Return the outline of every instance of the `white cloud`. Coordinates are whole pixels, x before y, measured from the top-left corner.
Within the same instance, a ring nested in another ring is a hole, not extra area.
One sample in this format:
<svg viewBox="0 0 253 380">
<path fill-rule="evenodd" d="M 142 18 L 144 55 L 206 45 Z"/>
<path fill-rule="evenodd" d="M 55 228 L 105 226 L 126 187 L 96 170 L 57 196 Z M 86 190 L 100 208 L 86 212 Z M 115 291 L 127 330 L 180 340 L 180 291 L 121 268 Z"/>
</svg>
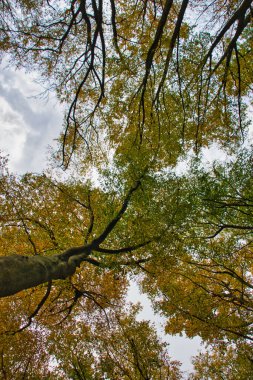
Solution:
<svg viewBox="0 0 253 380">
<path fill-rule="evenodd" d="M 63 115 L 63 111 L 53 94 L 46 100 L 36 96 L 43 91 L 42 87 L 35 81 L 36 77 L 35 74 L 26 74 L 23 70 L 15 71 L 11 69 L 4 69 L 2 65 L 0 73 L 0 117 L 1 129 L 0 148 L 2 152 L 9 154 L 11 170 L 21 173 L 28 171 L 33 171 L 37 172 L 46 167 L 46 156 L 47 148 L 59 134 L 61 127 Z"/>
</svg>

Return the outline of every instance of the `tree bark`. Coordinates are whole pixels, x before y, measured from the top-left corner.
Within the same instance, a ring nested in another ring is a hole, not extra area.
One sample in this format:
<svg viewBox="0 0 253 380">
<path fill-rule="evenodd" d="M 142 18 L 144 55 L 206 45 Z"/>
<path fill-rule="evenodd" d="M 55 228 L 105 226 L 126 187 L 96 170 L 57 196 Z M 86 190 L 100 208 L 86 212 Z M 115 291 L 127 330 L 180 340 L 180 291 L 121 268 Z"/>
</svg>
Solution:
<svg viewBox="0 0 253 380">
<path fill-rule="evenodd" d="M 74 247 L 59 255 L 55 255 L 50 257 L 40 256 L 30 256 L 12 255 L 4 257 L 0 257 L 0 297 L 4 297 L 12 295 L 22 290 L 30 288 L 53 280 L 64 279 L 74 274 L 77 266 L 89 255 L 90 251 L 86 245 L 81 247 Z"/>
</svg>

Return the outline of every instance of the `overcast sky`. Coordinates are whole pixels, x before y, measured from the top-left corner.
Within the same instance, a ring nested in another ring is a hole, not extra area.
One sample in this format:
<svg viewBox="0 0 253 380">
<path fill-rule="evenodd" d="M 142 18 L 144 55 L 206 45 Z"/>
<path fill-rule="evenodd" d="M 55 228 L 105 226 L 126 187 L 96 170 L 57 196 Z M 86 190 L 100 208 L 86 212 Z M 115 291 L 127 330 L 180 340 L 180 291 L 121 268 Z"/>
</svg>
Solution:
<svg viewBox="0 0 253 380">
<path fill-rule="evenodd" d="M 199 354 L 199 351 L 204 351 L 204 347 L 201 343 L 201 339 L 199 337 L 195 337 L 191 339 L 186 338 L 185 336 L 181 336 L 177 335 L 176 336 L 164 335 L 164 328 L 166 319 L 161 317 L 159 314 L 155 314 L 151 306 L 151 304 L 146 294 L 141 294 L 138 287 L 136 283 L 132 282 L 129 290 L 128 295 L 129 299 L 133 302 L 141 302 L 143 309 L 139 315 L 139 320 L 145 319 L 150 320 L 155 324 L 159 334 L 165 341 L 169 343 L 169 354 L 173 360 L 179 360 L 182 364 L 182 371 L 185 371 L 185 375 L 193 370 L 193 367 L 191 363 L 192 356 Z"/>
<path fill-rule="evenodd" d="M 46 158 L 48 147 L 58 135 L 62 125 L 63 111 L 52 93 L 48 100 L 38 96 L 43 91 L 43 87 L 34 81 L 37 76 L 30 74 L 26 74 L 23 70 L 16 71 L 10 68 L 5 69 L 3 64 L 0 71 L 0 117 L 1 127 L 0 150 L 5 154 L 9 154 L 9 163 L 10 169 L 16 172 L 21 173 L 28 171 L 38 172 L 46 167 Z"/>
</svg>

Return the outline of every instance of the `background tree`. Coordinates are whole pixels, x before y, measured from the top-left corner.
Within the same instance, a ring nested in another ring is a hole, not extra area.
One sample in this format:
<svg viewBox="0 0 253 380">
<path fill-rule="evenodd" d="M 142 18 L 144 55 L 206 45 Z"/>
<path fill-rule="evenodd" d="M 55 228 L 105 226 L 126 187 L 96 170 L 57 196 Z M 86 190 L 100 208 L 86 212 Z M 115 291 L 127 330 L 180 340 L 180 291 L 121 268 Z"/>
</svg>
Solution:
<svg viewBox="0 0 253 380">
<path fill-rule="evenodd" d="M 179 362 L 171 361 L 167 354 L 166 345 L 160 342 L 152 326 L 147 321 L 136 322 L 138 307 L 125 311 L 121 304 L 120 308 L 106 314 L 107 322 L 103 313 L 96 313 L 92 319 L 92 324 L 87 325 L 87 321 L 68 320 L 67 330 L 62 334 L 61 330 L 52 333 L 53 337 L 50 348 L 56 357 L 59 364 L 57 371 L 60 375 L 63 370 L 64 374 L 62 377 L 100 379 L 104 377 L 112 379 L 149 379 L 153 378 L 158 379 L 181 379 L 182 374 L 179 369 Z"/>
<path fill-rule="evenodd" d="M 171 248 L 169 240 L 163 246 L 167 251 L 162 258 L 163 264 L 152 268 L 158 285 L 162 292 L 159 295 L 149 287 L 149 280 L 144 285 L 145 289 L 153 293 L 157 302 L 157 306 L 170 316 L 167 327 L 169 332 L 180 332 L 184 330 L 192 337 L 198 332 L 204 339 L 213 341 L 221 333 L 220 337 L 235 335 L 252 341 L 252 299 L 251 295 L 252 283 L 252 232 L 251 210 L 252 154 L 243 152 L 238 156 L 237 161 L 222 165 L 216 164 L 210 172 L 199 168 L 191 170 L 191 175 L 187 174 L 185 178 L 181 177 L 181 196 L 186 205 L 182 207 L 187 216 L 183 218 L 185 225 L 181 228 L 177 246 L 173 241 Z"/>
<path fill-rule="evenodd" d="M 251 347 L 243 343 L 236 346 L 228 345 L 228 342 L 222 342 L 221 340 L 212 353 L 208 352 L 197 356 L 194 361 L 195 373 L 190 376 L 190 379 L 194 380 L 197 379 L 226 379 L 246 379 L 251 377 L 252 371 L 252 352 Z"/>
</svg>

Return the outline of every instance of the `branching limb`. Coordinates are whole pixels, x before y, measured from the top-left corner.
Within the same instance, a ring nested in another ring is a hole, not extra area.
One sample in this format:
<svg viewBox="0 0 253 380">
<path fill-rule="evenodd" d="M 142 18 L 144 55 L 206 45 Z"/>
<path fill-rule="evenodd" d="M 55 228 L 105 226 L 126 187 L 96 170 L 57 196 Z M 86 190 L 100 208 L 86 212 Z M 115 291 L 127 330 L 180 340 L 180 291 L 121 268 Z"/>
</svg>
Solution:
<svg viewBox="0 0 253 380">
<path fill-rule="evenodd" d="M 19 329 L 11 333 L 13 335 L 22 331 L 31 325 L 32 322 L 34 317 L 36 316 L 41 309 L 43 305 L 44 305 L 50 294 L 52 285 L 52 281 L 49 281 L 48 283 L 47 290 L 41 301 L 39 303 L 34 311 L 28 318 L 28 320 L 26 324 Z"/>
<path fill-rule="evenodd" d="M 203 67 L 211 56 L 214 50 L 218 44 L 219 44 L 226 33 L 237 20 L 238 22 L 238 26 L 235 34 L 229 45 L 226 50 L 222 58 L 216 66 L 214 70 L 212 71 L 215 71 L 230 51 L 231 44 L 233 45 L 237 40 L 246 26 L 249 22 L 251 17 L 250 13 L 245 17 L 246 12 L 251 8 L 252 2 L 251 0 L 244 0 L 241 5 L 235 12 L 227 22 L 220 32 L 219 32 L 211 46 L 208 52 L 201 63 L 202 68 Z"/>
<path fill-rule="evenodd" d="M 89 217 L 90 219 L 88 229 L 84 241 L 86 245 L 90 236 L 93 230 L 94 225 L 95 217 L 92 206 L 91 201 L 91 195 L 89 191 L 88 196 L 88 205 Z"/>
<path fill-rule="evenodd" d="M 159 100 L 159 95 L 163 86 L 168 72 L 169 66 L 169 64 L 171 60 L 173 52 L 176 42 L 177 39 L 179 39 L 181 26 L 184 18 L 185 12 L 187 8 L 189 1 L 190 0 L 183 0 L 178 16 L 174 30 L 170 41 L 170 45 L 168 51 L 163 72 L 162 78 L 159 84 L 157 92 L 155 96 L 155 101 Z"/>
<path fill-rule="evenodd" d="M 102 232 L 98 238 L 94 239 L 92 243 L 93 249 L 97 249 L 104 241 L 117 224 L 124 214 L 129 204 L 131 197 L 135 191 L 139 188 L 141 184 L 141 179 L 143 176 L 138 180 L 137 180 L 135 184 L 129 191 L 120 209 L 116 215 L 106 227 L 103 232 Z"/>
<path fill-rule="evenodd" d="M 253 227 L 251 226 L 246 226 L 230 224 L 226 224 L 219 226 L 219 229 L 212 235 L 205 237 L 208 239 L 214 238 L 215 237 L 225 229 L 234 229 L 241 230 L 252 231 L 253 229 Z"/>
<path fill-rule="evenodd" d="M 99 247 L 93 250 L 105 254 L 116 255 L 124 253 L 129 253 L 133 251 L 143 247 L 151 243 L 153 241 L 149 240 L 148 241 L 132 246 L 122 248 L 118 249 L 111 249 Z"/>
</svg>

